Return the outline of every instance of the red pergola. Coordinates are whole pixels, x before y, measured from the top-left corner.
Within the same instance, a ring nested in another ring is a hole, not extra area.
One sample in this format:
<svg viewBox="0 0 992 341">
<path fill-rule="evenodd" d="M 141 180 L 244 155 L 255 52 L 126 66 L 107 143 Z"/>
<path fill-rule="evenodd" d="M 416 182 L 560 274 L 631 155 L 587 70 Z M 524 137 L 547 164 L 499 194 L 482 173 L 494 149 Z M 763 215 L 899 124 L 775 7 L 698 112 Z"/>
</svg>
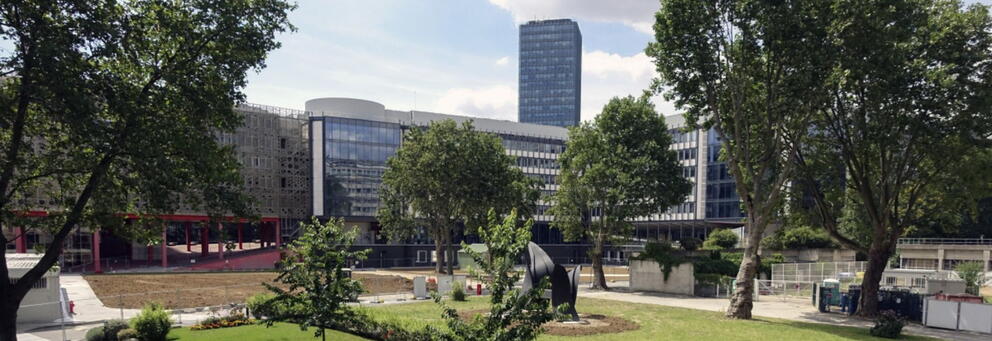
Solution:
<svg viewBox="0 0 992 341">
<path fill-rule="evenodd" d="M 155 215 L 156 218 L 171 222 L 185 222 L 185 237 L 187 251 L 192 252 L 191 236 L 192 224 L 210 222 L 212 217 L 204 215 Z M 229 217 L 221 217 L 222 222 L 216 223 L 218 230 L 223 229 L 223 222 L 237 223 L 238 249 L 243 249 L 243 226 L 251 220 L 245 218 Z M 92 253 L 95 273 L 102 273 L 100 257 L 100 234 L 97 230 L 92 232 Z M 281 246 L 281 229 L 279 217 L 262 217 L 259 222 L 266 223 L 273 223 L 274 229 L 273 243 L 277 247 Z M 27 253 L 26 238 L 23 227 L 16 227 L 15 245 L 17 253 Z M 200 233 L 201 256 L 209 256 L 209 228 L 203 228 Z M 167 246 L 166 238 L 167 226 L 162 226 L 161 263 L 162 268 L 168 267 Z M 48 216 L 48 211 L 27 211 L 20 215 L 30 217 L 43 217 Z M 223 260 L 224 254 L 224 240 L 217 240 L 218 257 Z M 139 214 L 121 214 L 128 219 L 139 219 Z M 153 250 L 152 246 L 148 246 L 148 260 L 152 259 Z M 262 243 L 264 248 L 267 242 L 263 239 Z"/>
</svg>

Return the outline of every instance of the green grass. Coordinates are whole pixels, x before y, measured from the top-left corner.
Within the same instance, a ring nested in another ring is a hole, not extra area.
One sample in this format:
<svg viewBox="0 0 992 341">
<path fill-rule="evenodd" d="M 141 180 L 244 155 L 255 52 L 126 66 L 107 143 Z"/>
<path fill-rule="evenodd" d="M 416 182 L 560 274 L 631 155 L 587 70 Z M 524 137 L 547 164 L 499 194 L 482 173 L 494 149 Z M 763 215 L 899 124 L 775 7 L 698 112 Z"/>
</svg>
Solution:
<svg viewBox="0 0 992 341">
<path fill-rule="evenodd" d="M 767 318 L 757 318 L 753 320 L 732 320 L 724 318 L 721 313 L 699 310 L 586 298 L 579 298 L 576 309 L 584 313 L 620 316 L 640 324 L 640 329 L 626 332 L 579 337 L 569 337 L 542 335 L 538 340 L 588 340 L 625 341 L 666 339 L 683 341 L 696 340 L 710 341 L 715 340 L 889 340 L 871 337 L 866 328 L 844 327 Z M 169 334 L 171 340 L 232 340 L 243 341 L 266 340 L 314 340 L 313 331 L 300 331 L 297 326 L 290 324 L 277 324 L 270 328 L 260 325 L 199 331 L 176 329 Z M 381 320 L 393 322 L 407 328 L 420 329 L 430 325 L 446 329 L 441 317 L 440 310 L 433 301 L 385 305 L 361 308 Z M 487 309 L 487 301 L 472 296 L 467 302 L 447 302 L 458 310 Z M 331 340 L 365 340 L 359 337 L 329 330 L 327 338 Z M 903 340 L 933 340 L 925 337 L 908 336 Z"/>
<path fill-rule="evenodd" d="M 749 321 L 725 319 L 720 312 L 716 312 L 643 304 L 637 304 L 606 300 L 579 298 L 576 309 L 581 312 L 608 315 L 619 315 L 640 325 L 640 329 L 628 332 L 578 337 L 569 337 L 542 335 L 538 340 L 607 340 L 622 341 L 645 340 L 743 340 L 889 340 L 869 336 L 868 329 L 799 322 L 767 318 L 758 318 Z M 409 328 L 422 328 L 429 324 L 444 328 L 440 315 L 440 310 L 432 301 L 364 308 L 379 318 L 395 322 Z M 458 310 L 485 309 L 487 304 L 483 299 L 473 297 L 467 302 L 447 302 Z M 928 338 L 911 336 L 902 339 L 911 340 L 933 340 Z"/>
<path fill-rule="evenodd" d="M 196 341 L 200 340 L 204 341 L 223 340 L 252 341 L 270 340 L 275 341 L 322 340 L 313 336 L 314 330 L 301 331 L 297 325 L 284 323 L 277 323 L 268 329 L 264 324 L 236 327 L 194 331 L 187 328 L 173 329 L 168 336 L 170 340 L 187 341 L 191 340 Z M 327 340 L 357 341 L 366 339 L 339 331 L 327 330 Z"/>
</svg>

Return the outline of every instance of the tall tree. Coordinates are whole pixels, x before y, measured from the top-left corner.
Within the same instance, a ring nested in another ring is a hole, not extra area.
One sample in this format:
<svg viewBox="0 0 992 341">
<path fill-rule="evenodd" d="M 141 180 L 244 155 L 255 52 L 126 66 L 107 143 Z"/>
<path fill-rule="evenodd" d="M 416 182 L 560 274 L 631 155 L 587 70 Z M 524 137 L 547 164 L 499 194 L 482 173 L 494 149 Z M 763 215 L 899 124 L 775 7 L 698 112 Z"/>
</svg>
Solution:
<svg viewBox="0 0 992 341">
<path fill-rule="evenodd" d="M 280 0 L 249 0 L 181 2 L 160 0 L 118 2 L 110 0 L 42 0 L 34 1 L 6 1 L 0 4 L 0 38 L 13 44 L 0 59 L 0 154 L 0 222 L 5 229 L 24 222 L 22 211 L 46 209 L 50 216 L 35 221 L 32 227 L 47 230 L 52 239 L 39 263 L 16 281 L 9 281 L 5 258 L 0 252 L 0 340 L 16 340 L 16 312 L 27 291 L 58 260 L 67 236 L 75 227 L 125 226 L 121 213 L 152 214 L 171 212 L 182 204 L 217 215 L 231 212 L 238 215 L 251 214 L 234 155 L 215 140 L 215 133 L 233 130 L 242 121 L 233 106 L 243 99 L 246 72 L 263 68 L 266 54 L 279 46 L 274 35 L 291 28 L 286 13 L 294 7 Z M 0 245 L 9 241 L 0 235 Z"/>
<path fill-rule="evenodd" d="M 647 54 L 654 59 L 660 76 L 654 87 L 656 91 L 666 90 L 666 96 L 682 109 L 689 127 L 712 128 L 722 141 L 721 159 L 726 161 L 730 174 L 734 179 L 744 213 L 747 234 L 735 292 L 725 315 L 734 318 L 750 318 L 754 291 L 753 284 L 759 265 L 757 255 L 761 239 L 768 224 L 777 218 L 784 197 L 783 188 L 792 170 L 788 157 L 786 136 L 805 133 L 807 119 L 823 96 L 811 91 L 825 72 L 824 59 L 820 54 L 825 32 L 816 23 L 822 19 L 819 14 L 830 3 L 821 1 L 725 0 L 663 0 L 654 27 L 656 41 L 648 45 Z"/>
<path fill-rule="evenodd" d="M 901 236 L 941 208 L 928 199 L 939 198 L 943 192 L 954 196 L 954 183 L 962 180 L 955 170 L 960 170 L 979 146 L 988 145 L 992 136 L 992 37 L 989 32 L 992 27 L 988 7 L 977 5 L 965 8 L 955 0 L 922 0 L 900 1 L 879 0 L 875 1 L 838 1 L 833 4 L 828 24 L 831 73 L 821 87 L 830 99 L 816 117 L 809 142 L 794 150 L 807 191 L 811 192 L 819 219 L 833 239 L 844 246 L 868 254 L 868 263 L 863 281 L 859 313 L 868 317 L 879 313 L 877 296 L 882 273 Z M 844 163 L 845 188 L 861 207 L 843 207 L 813 175 L 819 160 L 835 160 Z M 837 224 L 839 211 L 856 209 L 866 223 L 863 238 L 854 238 Z"/>
<path fill-rule="evenodd" d="M 514 158 L 506 153 L 498 136 L 476 131 L 469 120 L 460 125 L 451 120 L 433 122 L 427 129 L 413 129 L 404 135 L 403 143 L 395 155 L 388 160 L 380 194 L 382 205 L 377 214 L 390 240 L 404 240 L 416 233 L 423 225 L 434 240 L 437 255 L 436 272 L 441 273 L 447 262 L 447 273 L 452 273 L 455 250 L 452 246 L 454 236 L 462 226 L 483 224 L 488 209 L 496 209 L 498 214 L 508 214 L 512 208 L 519 207 L 532 212 L 538 193 L 535 181 L 526 177 L 519 168 L 514 167 Z"/>
<path fill-rule="evenodd" d="M 554 196 L 554 205 L 551 210 L 554 220 L 551 226 L 562 230 L 567 240 L 590 240 L 594 245 L 589 252 L 594 272 L 593 288 L 608 289 L 603 269 L 602 255 L 605 243 L 627 239 L 633 230 L 630 220 L 637 217 L 661 213 L 671 206 L 682 202 L 691 189 L 691 183 L 682 176 L 682 168 L 675 151 L 668 149 L 672 141 L 663 116 L 658 115 L 646 97 L 636 98 L 630 96 L 623 98 L 613 98 L 604 107 L 602 112 L 592 123 L 586 122 L 570 129 L 565 151 L 559 158 L 561 169 L 559 180 L 560 187 Z"/>
</svg>

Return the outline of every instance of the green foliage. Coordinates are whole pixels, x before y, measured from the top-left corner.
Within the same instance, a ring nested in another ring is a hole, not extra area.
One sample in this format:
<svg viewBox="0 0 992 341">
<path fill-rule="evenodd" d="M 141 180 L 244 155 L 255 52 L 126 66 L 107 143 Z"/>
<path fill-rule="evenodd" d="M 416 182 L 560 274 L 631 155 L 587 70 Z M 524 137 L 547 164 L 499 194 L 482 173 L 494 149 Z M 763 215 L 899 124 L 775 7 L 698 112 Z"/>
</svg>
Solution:
<svg viewBox="0 0 992 341">
<path fill-rule="evenodd" d="M 482 255 L 463 244 L 463 248 L 480 267 L 480 271 L 471 273 L 473 277 L 482 282 L 489 290 L 489 314 L 485 317 L 478 316 L 469 323 L 460 318 L 456 310 L 446 305 L 441 299 L 441 295 L 434 294 L 434 301 L 442 307 L 444 319 L 449 329 L 448 334 L 435 331 L 441 340 L 488 340 L 492 341 L 533 340 L 540 334 L 542 324 L 554 320 L 557 314 L 550 305 L 547 299 L 543 298 L 544 292 L 550 285 L 547 277 L 526 293 L 515 289 L 515 283 L 520 280 L 520 273 L 514 270 L 514 266 L 531 239 L 531 230 L 532 220 L 520 225 L 515 210 L 503 219 L 501 223 L 495 211 L 490 211 L 488 227 L 479 227 L 477 233 L 489 246 L 488 255 Z"/>
<path fill-rule="evenodd" d="M 451 299 L 455 301 L 466 301 L 466 294 L 464 284 L 456 281 L 452 283 L 452 290 L 450 294 Z"/>
<path fill-rule="evenodd" d="M 558 159 L 561 166 L 558 189 L 553 198 L 554 204 L 550 214 L 554 216 L 553 227 L 561 230 L 568 241 L 587 240 L 595 244 L 590 252 L 596 277 L 594 287 L 605 287 L 601 258 L 605 243 L 627 239 L 632 232 L 631 219 L 659 212 L 683 201 L 692 186 L 682 175 L 682 168 L 675 151 L 669 149 L 672 140 L 663 116 L 659 115 L 647 98 L 628 97 L 611 99 L 594 121 L 570 128 L 565 152 Z"/>
<path fill-rule="evenodd" d="M 155 240 L 148 236 L 161 233 L 146 225 L 148 218 L 127 224 L 123 212 L 144 216 L 171 213 L 180 208 L 203 211 L 212 216 L 231 214 L 243 217 L 255 217 L 232 147 L 222 145 L 216 136 L 241 126 L 242 116 L 233 110 L 243 99 L 247 73 L 261 69 L 268 53 L 280 46 L 274 35 L 292 29 L 287 14 L 295 6 L 281 0 L 185 1 L 159 0 L 135 1 L 97 0 L 31 1 L 6 2 L 0 8 L 0 40 L 7 43 L 0 56 L 0 150 L 0 226 L 21 226 L 50 233 L 51 239 L 40 262 L 15 284 L 0 280 L 2 309 L 16 311 L 26 292 L 58 260 L 68 235 L 79 226 L 110 228 L 124 235 L 142 235 L 137 241 Z M 45 219 L 28 219 L 13 213 L 41 209 L 53 213 Z M 0 252 L 0 268 L 6 267 L 5 255 Z M 4 320 L 4 333 L 15 322 Z M 12 320 L 15 315 L 10 311 L 1 315 Z M 0 245 L 9 241 L 0 235 Z"/>
<path fill-rule="evenodd" d="M 270 293 L 260 293 L 251 296 L 247 299 L 245 303 L 247 308 L 249 312 L 253 317 L 257 319 L 261 319 L 265 316 L 267 316 L 267 308 L 270 301 L 274 299 L 277 295 Z"/>
<path fill-rule="evenodd" d="M 171 327 L 172 323 L 170 315 L 160 304 L 154 303 L 150 303 L 145 306 L 139 314 L 130 321 L 130 325 L 138 334 L 140 339 L 144 341 L 165 341 Z"/>
<path fill-rule="evenodd" d="M 803 249 L 830 248 L 834 247 L 829 235 L 822 229 L 818 229 L 808 226 L 799 226 L 797 227 L 779 229 L 773 236 L 769 237 L 762 241 L 764 247 L 773 250 L 790 250 Z"/>
<path fill-rule="evenodd" d="M 688 127 L 714 129 L 722 143 L 721 160 L 725 161 L 730 175 L 734 178 L 746 220 L 749 237 L 744 252 L 747 266 L 740 268 L 739 280 L 751 280 L 756 274 L 753 260 L 757 255 L 760 239 L 769 223 L 776 219 L 785 197 L 785 184 L 789 181 L 794 167 L 787 147 L 803 143 L 802 138 L 808 129 L 808 117 L 818 110 L 817 104 L 827 100 L 815 86 L 822 80 L 830 66 L 819 54 L 826 32 L 816 26 L 822 19 L 815 15 L 831 4 L 821 1 L 734 1 L 664 0 L 655 16 L 655 41 L 649 44 L 645 54 L 653 58 L 659 75 L 652 87 L 655 92 L 663 92 L 682 112 Z M 732 297 L 728 317 L 749 318 L 752 305 L 746 291 L 740 290 Z"/>
<path fill-rule="evenodd" d="M 902 330 L 906 323 L 904 318 L 900 317 L 895 311 L 889 310 L 880 312 L 875 321 L 875 325 L 870 330 L 870 334 L 873 336 L 894 339 L 899 338 Z"/>
<path fill-rule="evenodd" d="M 966 292 L 973 295 L 979 295 L 981 285 L 984 275 L 984 268 L 982 262 L 965 262 L 956 265 L 954 270 L 958 275 L 966 284 Z"/>
<path fill-rule="evenodd" d="M 420 227 L 427 226 L 429 235 L 439 244 L 444 242 L 450 251 L 449 273 L 454 259 L 450 236 L 462 223 L 469 228 L 467 232 L 474 233 L 474 227 L 484 225 L 488 209 L 495 209 L 499 215 L 508 214 L 512 208 L 520 208 L 519 214 L 524 217 L 532 215 L 539 193 L 539 182 L 526 176 L 515 165 L 514 157 L 507 154 L 497 135 L 475 131 L 470 120 L 460 125 L 451 120 L 432 122 L 428 129 L 413 129 L 405 134 L 403 143 L 394 156 L 387 161 L 388 167 L 383 176 L 380 192 L 381 205 L 377 215 L 390 240 L 403 241 L 418 232 Z M 445 254 L 439 255 L 437 270 L 441 269 Z"/>
<path fill-rule="evenodd" d="M 344 228 L 342 219 L 336 218 L 322 223 L 314 216 L 310 223 L 301 223 L 299 238 L 289 245 L 289 250 L 295 256 L 286 258 L 281 261 L 281 271 L 274 281 L 286 285 L 286 289 L 267 284 L 268 289 L 275 293 L 276 297 L 261 305 L 263 314 L 270 311 L 276 316 L 270 316 L 266 323 L 270 325 L 277 320 L 289 320 L 300 324 L 300 328 L 316 327 L 315 336 L 321 336 L 330 321 L 354 319 L 354 312 L 345 304 L 363 291 L 360 281 L 351 279 L 344 269 L 353 260 L 363 260 L 370 250 L 350 251 L 358 234 L 358 230 Z M 291 311 L 286 311 L 285 307 L 292 307 Z"/>
<path fill-rule="evenodd" d="M 85 337 L 85 341 L 105 341 L 104 335 L 103 326 L 99 326 L 91 329 L 86 332 Z"/>
<path fill-rule="evenodd" d="M 692 237 L 688 237 L 679 241 L 681 248 L 687 251 L 694 251 L 698 249 L 704 242 L 698 238 Z"/>
<path fill-rule="evenodd" d="M 670 243 L 666 241 L 658 241 L 656 242 L 650 242 L 645 245 L 645 251 L 633 259 L 637 260 L 653 260 L 658 264 L 662 271 L 664 280 L 667 281 L 673 268 L 685 263 L 689 261 L 686 258 L 676 252 Z"/>
<path fill-rule="evenodd" d="M 732 248 L 736 247 L 739 240 L 737 234 L 730 230 L 726 229 L 718 229 L 711 232 L 707 238 L 703 243 L 703 249 L 708 250 L 719 250 Z"/>
<path fill-rule="evenodd" d="M 123 329 L 118 332 L 116 336 L 116 340 L 120 341 L 135 340 L 139 338 L 139 335 L 136 329 L 126 328 L 128 329 Z"/>
<path fill-rule="evenodd" d="M 129 325 L 126 320 L 116 319 L 104 321 L 104 324 L 102 328 L 103 332 L 103 340 L 108 341 L 118 341 L 118 334 L 121 330 L 128 329 Z"/>
</svg>

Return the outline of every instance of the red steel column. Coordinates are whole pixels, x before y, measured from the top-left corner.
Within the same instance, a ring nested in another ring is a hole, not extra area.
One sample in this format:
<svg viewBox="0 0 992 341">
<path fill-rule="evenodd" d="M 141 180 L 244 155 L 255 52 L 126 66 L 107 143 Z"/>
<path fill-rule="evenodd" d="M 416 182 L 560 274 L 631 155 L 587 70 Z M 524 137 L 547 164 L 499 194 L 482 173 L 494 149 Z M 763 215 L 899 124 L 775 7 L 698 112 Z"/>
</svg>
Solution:
<svg viewBox="0 0 992 341">
<path fill-rule="evenodd" d="M 100 256 L 100 231 L 92 231 L 92 252 L 94 267 L 94 273 L 102 273 L 101 261 Z"/>
<path fill-rule="evenodd" d="M 209 256 L 209 228 L 205 225 L 201 227 L 201 256 Z"/>
<path fill-rule="evenodd" d="M 243 250 L 243 227 L 244 223 L 238 223 L 237 227 L 238 239 L 238 248 L 239 250 Z"/>
<path fill-rule="evenodd" d="M 184 224 L 185 226 L 185 230 L 186 246 L 187 252 L 191 252 L 191 228 L 192 222 L 188 222 Z"/>
<path fill-rule="evenodd" d="M 276 248 L 278 248 L 281 244 L 281 234 L 280 221 L 276 220 L 274 224 L 275 228 L 275 231 L 274 240 Z"/>
<path fill-rule="evenodd" d="M 167 231 L 168 225 L 164 225 L 162 229 L 162 233 L 161 256 L 161 265 L 164 269 L 168 267 L 168 256 L 167 249 L 168 246 L 167 241 Z"/>
<path fill-rule="evenodd" d="M 221 223 L 217 223 L 219 233 L 218 236 L 218 247 L 219 259 L 223 260 L 224 258 L 224 245 L 225 243 L 222 232 L 223 226 Z"/>
<path fill-rule="evenodd" d="M 16 238 L 15 242 L 16 248 L 16 253 L 27 253 L 26 242 L 26 236 L 25 231 L 23 227 L 17 227 L 15 230 Z"/>
</svg>

